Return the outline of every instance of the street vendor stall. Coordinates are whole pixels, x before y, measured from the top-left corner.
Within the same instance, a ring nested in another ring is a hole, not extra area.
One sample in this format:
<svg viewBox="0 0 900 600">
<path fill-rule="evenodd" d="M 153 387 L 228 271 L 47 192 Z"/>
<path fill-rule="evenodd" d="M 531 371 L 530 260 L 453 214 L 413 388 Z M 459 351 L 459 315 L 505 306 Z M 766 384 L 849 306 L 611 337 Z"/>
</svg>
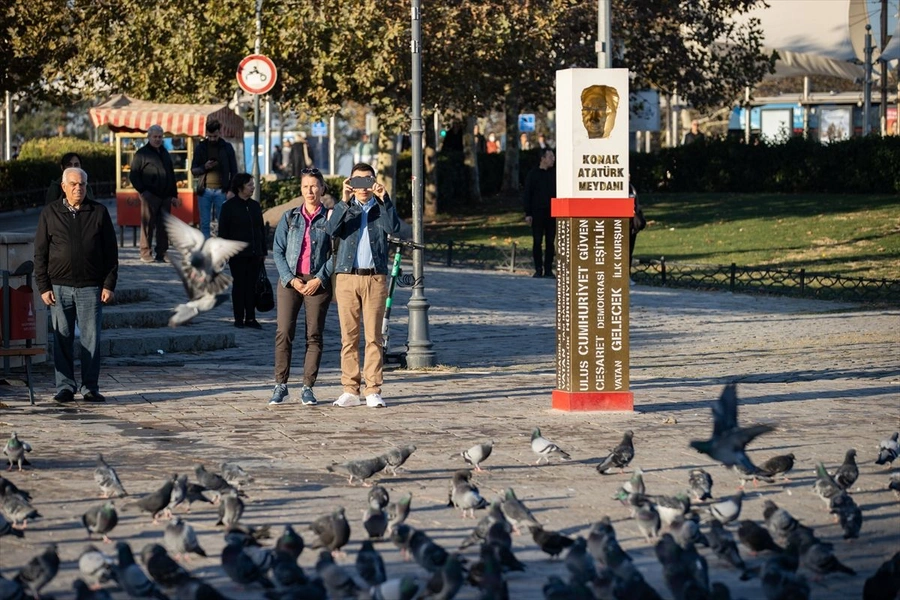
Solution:
<svg viewBox="0 0 900 600">
<path fill-rule="evenodd" d="M 172 157 L 178 189 L 177 202 L 173 202 L 172 214 L 194 226 L 200 221 L 194 177 L 190 170 L 195 144 L 205 133 L 206 123 L 214 118 L 221 123 L 221 136 L 235 140 L 243 140 L 244 120 L 224 104 L 202 105 L 172 104 L 159 104 L 133 99 L 123 95 L 115 95 L 106 102 L 89 110 L 94 126 L 107 125 L 115 135 L 116 157 L 116 176 L 117 223 L 120 228 L 120 243 L 124 246 L 124 227 L 134 227 L 134 245 L 137 240 L 137 229 L 141 223 L 141 205 L 139 195 L 129 180 L 130 165 L 135 152 L 147 142 L 147 131 L 151 125 L 158 124 L 165 132 L 164 144 Z"/>
</svg>

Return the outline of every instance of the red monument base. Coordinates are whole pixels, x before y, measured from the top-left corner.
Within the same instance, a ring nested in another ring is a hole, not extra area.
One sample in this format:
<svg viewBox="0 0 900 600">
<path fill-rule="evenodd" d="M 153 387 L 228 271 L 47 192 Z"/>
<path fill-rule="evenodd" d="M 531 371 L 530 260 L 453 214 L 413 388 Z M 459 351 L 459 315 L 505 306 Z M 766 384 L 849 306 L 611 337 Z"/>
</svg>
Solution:
<svg viewBox="0 0 900 600">
<path fill-rule="evenodd" d="M 552 390 L 552 408 L 565 411 L 633 411 L 633 392 L 569 392 L 561 390 Z"/>
</svg>

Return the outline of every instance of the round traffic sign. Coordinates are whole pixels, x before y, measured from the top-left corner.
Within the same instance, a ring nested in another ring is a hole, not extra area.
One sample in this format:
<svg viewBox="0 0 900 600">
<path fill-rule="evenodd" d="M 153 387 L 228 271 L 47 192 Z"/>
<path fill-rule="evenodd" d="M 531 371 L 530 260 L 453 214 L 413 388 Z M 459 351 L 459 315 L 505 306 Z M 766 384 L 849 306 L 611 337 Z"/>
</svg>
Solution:
<svg viewBox="0 0 900 600">
<path fill-rule="evenodd" d="M 245 57 L 240 63 L 237 70 L 237 79 L 241 88 L 248 93 L 255 94 L 264 94 L 270 91 L 274 86 L 277 79 L 277 71 L 273 61 L 265 55 L 257 54 L 252 54 Z"/>
</svg>

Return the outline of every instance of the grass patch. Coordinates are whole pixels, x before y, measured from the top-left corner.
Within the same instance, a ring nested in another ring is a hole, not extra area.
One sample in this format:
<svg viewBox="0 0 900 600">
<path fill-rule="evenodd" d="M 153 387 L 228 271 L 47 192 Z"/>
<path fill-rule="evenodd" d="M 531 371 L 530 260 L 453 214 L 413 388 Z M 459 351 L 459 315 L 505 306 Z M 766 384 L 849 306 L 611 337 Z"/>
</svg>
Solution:
<svg viewBox="0 0 900 600">
<path fill-rule="evenodd" d="M 641 194 L 641 200 L 649 225 L 638 237 L 635 252 L 636 258 L 657 259 L 664 256 L 667 261 L 695 264 L 727 265 L 732 263 L 747 267 L 766 266 L 784 269 L 805 269 L 809 272 L 838 274 L 850 277 L 900 279 L 900 197 L 894 195 L 748 194 Z M 483 205 L 469 214 L 443 215 L 426 225 L 426 242 L 445 242 L 449 240 L 497 246 L 515 243 L 528 250 L 531 246 L 530 228 L 524 223 L 518 197 L 487 198 Z"/>
</svg>

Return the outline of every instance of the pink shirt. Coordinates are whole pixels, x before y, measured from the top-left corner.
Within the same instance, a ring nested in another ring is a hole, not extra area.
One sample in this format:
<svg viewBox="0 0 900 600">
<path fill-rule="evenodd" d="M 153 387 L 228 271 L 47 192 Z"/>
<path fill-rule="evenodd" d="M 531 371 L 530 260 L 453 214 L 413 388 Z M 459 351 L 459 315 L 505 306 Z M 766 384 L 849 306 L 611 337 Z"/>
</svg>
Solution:
<svg viewBox="0 0 900 600">
<path fill-rule="evenodd" d="M 301 245 L 301 249 L 297 266 L 297 274 L 310 274 L 311 262 L 311 253 L 310 230 L 313 218 L 323 209 L 321 205 L 314 214 L 309 214 L 306 209 L 304 204 L 301 208 L 301 213 L 305 220 L 306 226 L 303 239 Z"/>
</svg>

